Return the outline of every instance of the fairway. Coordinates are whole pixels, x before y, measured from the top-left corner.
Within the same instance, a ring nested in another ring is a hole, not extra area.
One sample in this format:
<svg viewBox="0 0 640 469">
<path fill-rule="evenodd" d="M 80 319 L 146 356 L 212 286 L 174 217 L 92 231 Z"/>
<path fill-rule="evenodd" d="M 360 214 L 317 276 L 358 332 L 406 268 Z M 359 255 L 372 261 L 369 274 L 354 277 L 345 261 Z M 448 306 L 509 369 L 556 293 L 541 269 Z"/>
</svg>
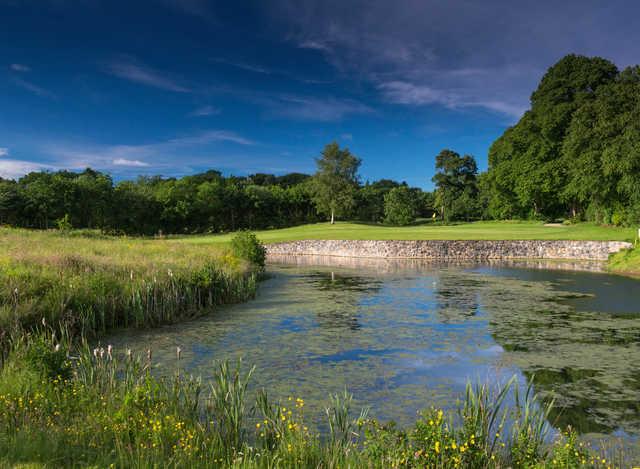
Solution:
<svg viewBox="0 0 640 469">
<path fill-rule="evenodd" d="M 334 225 L 323 223 L 280 229 L 257 231 L 256 234 L 263 243 L 270 243 L 310 239 L 373 240 L 595 240 L 629 241 L 635 238 L 635 229 L 604 226 L 587 223 L 572 225 L 546 226 L 541 222 L 512 222 L 489 221 L 446 225 L 437 225 L 429 223 L 404 227 L 395 227 L 344 222 L 339 222 Z M 233 234 L 216 235 L 194 236 L 175 238 L 181 242 L 201 244 L 227 243 Z"/>
</svg>

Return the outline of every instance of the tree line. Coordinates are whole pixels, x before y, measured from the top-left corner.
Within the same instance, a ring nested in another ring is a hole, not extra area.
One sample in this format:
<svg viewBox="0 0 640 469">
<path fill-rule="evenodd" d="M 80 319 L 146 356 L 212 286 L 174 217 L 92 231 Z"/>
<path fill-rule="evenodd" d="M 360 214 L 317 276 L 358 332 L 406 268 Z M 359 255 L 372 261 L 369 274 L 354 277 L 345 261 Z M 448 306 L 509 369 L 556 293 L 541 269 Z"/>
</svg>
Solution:
<svg viewBox="0 0 640 469">
<path fill-rule="evenodd" d="M 531 97 L 531 108 L 491 146 L 488 157 L 488 171 L 480 174 L 475 158 L 445 148 L 436 156 L 435 190 L 430 192 L 388 179 L 363 183 L 358 175 L 361 159 L 334 142 L 325 147 L 316 161 L 318 169 L 314 175 L 295 173 L 285 175 L 257 174 L 243 177 L 225 176 L 215 170 L 180 178 L 140 177 L 136 180 L 115 183 L 108 174 L 88 169 L 80 173 L 66 171 L 30 173 L 16 181 L 0 179 L 0 224 L 37 228 L 68 226 L 134 234 L 222 232 L 243 229 L 276 228 L 339 218 L 394 225 L 407 225 L 419 218 L 435 218 L 445 221 L 491 219 L 587 220 L 607 224 L 640 224 L 640 66 L 620 70 L 606 59 L 568 55 L 549 68 Z"/>
<path fill-rule="evenodd" d="M 250 229 L 262 229 L 283 227 L 325 220 L 330 211 L 327 207 L 334 206 L 334 216 L 374 223 L 385 222 L 385 195 L 396 190 L 410 201 L 411 215 L 400 220 L 400 224 L 409 223 L 419 216 L 431 216 L 432 194 L 391 180 L 383 180 L 359 185 L 355 173 L 353 181 L 335 188 L 340 200 L 335 206 L 332 201 L 326 202 L 316 178 L 306 174 L 294 173 L 279 176 L 268 174 L 254 174 L 246 177 L 226 176 L 216 171 L 178 178 L 144 177 L 115 183 L 109 175 L 92 169 L 81 172 L 62 171 L 54 172 L 33 172 L 15 181 L 0 178 L 0 224 L 41 229 L 64 227 L 99 229 L 106 232 L 149 235 L 161 233 L 211 233 Z M 335 147 L 340 152 L 349 151 L 339 149 L 335 143 L 325 149 L 328 155 Z"/>
</svg>

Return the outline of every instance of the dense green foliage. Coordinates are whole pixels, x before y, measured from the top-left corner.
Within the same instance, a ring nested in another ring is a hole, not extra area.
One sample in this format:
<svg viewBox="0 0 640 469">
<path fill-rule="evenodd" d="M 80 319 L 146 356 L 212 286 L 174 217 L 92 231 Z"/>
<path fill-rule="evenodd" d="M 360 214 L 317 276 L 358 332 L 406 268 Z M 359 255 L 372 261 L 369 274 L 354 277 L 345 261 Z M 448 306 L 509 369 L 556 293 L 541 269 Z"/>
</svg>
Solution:
<svg viewBox="0 0 640 469">
<path fill-rule="evenodd" d="M 74 228 L 100 229 L 106 232 L 149 235 L 156 234 L 214 233 L 250 229 L 265 229 L 292 226 L 319 221 L 327 215 L 378 223 L 384 219 L 384 195 L 399 183 L 386 180 L 360 186 L 357 179 L 358 159 L 335 144 L 329 144 L 318 161 L 321 168 L 314 178 L 297 172 L 281 176 L 258 174 L 245 177 L 225 177 L 216 171 L 178 178 L 141 177 L 134 181 L 122 181 L 115 184 L 108 175 L 88 169 L 80 173 L 64 171 L 30 173 L 17 181 L 0 179 L 0 224 L 31 228 L 58 228 L 65 231 Z M 432 197 L 419 189 L 412 189 L 420 213 L 432 214 Z"/>
<path fill-rule="evenodd" d="M 634 224 L 640 222 L 640 68 L 632 67 L 620 72 L 607 59 L 568 55 L 549 69 L 531 98 L 531 107 L 516 125 L 507 130 L 491 147 L 486 185 L 489 215 L 496 218 L 546 218 L 569 217 L 613 224 Z"/>
<path fill-rule="evenodd" d="M 294 173 L 280 177 L 260 174 L 242 178 L 224 177 L 216 171 L 180 178 L 141 177 L 134 181 L 125 181 L 115 184 L 107 175 L 88 169 L 81 173 L 63 171 L 53 173 L 43 172 L 31 173 L 16 181 L 0 180 L 0 224 L 34 228 L 49 228 L 58 226 L 65 219 L 65 225 L 77 228 L 98 228 L 110 232 L 140 234 L 210 232 L 231 231 L 241 229 L 279 227 L 317 221 L 318 217 L 312 202 L 307 176 Z"/>
<path fill-rule="evenodd" d="M 255 234 L 246 231 L 242 231 L 235 235 L 231 242 L 232 253 L 239 259 L 243 259 L 255 265 L 260 269 L 264 269 L 266 257 L 266 248 L 260 243 Z"/>
<path fill-rule="evenodd" d="M 249 386 L 252 372 L 220 362 L 210 384 L 177 372 L 174 376 L 159 378 L 150 373 L 153 363 L 152 350 L 141 356 L 129 351 L 101 347 L 91 350 L 86 346 L 71 349 L 68 344 L 51 338 L 50 331 L 43 327 L 39 335 L 27 336 L 14 349 L 10 359 L 0 371 L 0 467 L 29 463 L 34 467 L 284 467 L 316 468 L 361 467 L 444 468 L 607 467 L 621 462 L 610 461 L 577 441 L 576 434 L 569 430 L 550 441 L 546 440 L 550 428 L 546 422 L 551 406 L 540 403 L 530 391 L 516 400 L 514 408 L 505 405 L 507 393 L 517 393 L 513 380 L 494 390 L 487 386 L 468 386 L 461 405 L 448 412 L 434 408 L 424 411 L 413 428 L 399 429 L 393 424 L 380 424 L 364 411 L 354 413 L 351 396 L 347 392 L 329 397 L 325 414 L 326 434 L 322 436 L 308 426 L 304 398 L 294 396 L 275 401 L 263 390 L 254 393 Z M 33 360 L 44 350 L 57 359 Z M 66 376 L 55 376 L 59 361 L 64 363 Z M 176 359 L 180 364 L 180 352 L 177 348 Z"/>
<path fill-rule="evenodd" d="M 391 189 L 384 197 L 384 210 L 385 216 L 384 220 L 386 224 L 395 225 L 408 225 L 415 221 L 417 210 L 416 206 L 417 202 L 411 190 L 405 186 L 401 186 Z"/>
</svg>

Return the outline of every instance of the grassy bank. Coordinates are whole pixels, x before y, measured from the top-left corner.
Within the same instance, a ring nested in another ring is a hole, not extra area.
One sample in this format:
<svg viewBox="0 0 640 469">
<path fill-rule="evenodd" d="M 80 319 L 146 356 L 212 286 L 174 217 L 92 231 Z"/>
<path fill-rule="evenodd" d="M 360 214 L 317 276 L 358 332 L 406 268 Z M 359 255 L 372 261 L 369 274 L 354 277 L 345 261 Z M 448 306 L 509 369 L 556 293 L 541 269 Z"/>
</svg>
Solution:
<svg viewBox="0 0 640 469">
<path fill-rule="evenodd" d="M 640 277 L 640 246 L 637 241 L 635 248 L 621 251 L 611 256 L 608 263 L 609 270 L 615 273 L 618 273 Z"/>
<path fill-rule="evenodd" d="M 510 381 L 501 387 L 469 386 L 457 410 L 448 414 L 438 409 L 427 409 L 411 429 L 398 429 L 392 424 L 383 425 L 367 417 L 367 412 L 351 408 L 351 397 L 346 393 L 328 398 L 325 415 L 326 433 L 322 436 L 305 424 L 304 397 L 294 396 L 276 403 L 262 390 L 253 402 L 246 391 L 251 371 L 221 363 L 210 384 L 180 374 L 160 380 L 149 374 L 152 356 L 135 357 L 124 351 L 108 349 L 67 350 L 66 345 L 49 340 L 47 333 L 26 339 L 16 347 L 0 376 L 0 465 L 28 464 L 32 467 L 298 467 L 321 468 L 391 467 L 486 468 L 518 467 L 610 467 L 615 464 L 578 441 L 570 430 L 552 439 L 546 422 L 551 407 L 541 404 L 530 392 L 515 399 L 515 406 L 507 408 L 505 396 L 514 390 Z"/>
<path fill-rule="evenodd" d="M 226 247 L 169 243 L 162 241 L 122 238 L 110 238 L 97 235 L 35 231 L 0 228 L 0 340 L 6 340 L 10 336 L 19 337 L 23 331 L 32 329 L 42 323 L 61 327 L 75 335 L 84 336 L 118 327 L 134 327 L 154 325 L 197 315 L 219 304 L 243 301 L 254 293 L 256 280 L 247 263 L 231 256 Z"/>
<path fill-rule="evenodd" d="M 499 221 L 464 223 L 452 225 L 441 225 L 430 223 L 404 227 L 394 227 L 343 222 L 339 222 L 334 225 L 327 223 L 305 225 L 289 228 L 255 232 L 264 243 L 311 239 L 378 240 L 617 240 L 621 241 L 632 240 L 635 236 L 635 230 L 631 228 L 611 227 L 585 223 L 570 225 L 548 226 L 541 222 Z M 222 244 L 228 242 L 232 234 L 196 236 L 180 238 L 180 242 L 191 244 Z"/>
</svg>

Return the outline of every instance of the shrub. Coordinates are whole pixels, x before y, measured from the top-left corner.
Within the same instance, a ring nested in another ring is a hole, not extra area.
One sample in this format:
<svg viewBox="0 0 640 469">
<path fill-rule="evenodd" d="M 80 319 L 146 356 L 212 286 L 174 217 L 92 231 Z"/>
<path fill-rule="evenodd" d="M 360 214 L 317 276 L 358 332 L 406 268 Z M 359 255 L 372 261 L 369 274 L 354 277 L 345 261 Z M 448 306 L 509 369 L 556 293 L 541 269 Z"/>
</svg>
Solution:
<svg viewBox="0 0 640 469">
<path fill-rule="evenodd" d="M 416 205 L 410 189 L 404 186 L 391 189 L 384 197 L 384 203 L 385 223 L 392 225 L 407 225 L 413 222 L 416 217 Z"/>
<path fill-rule="evenodd" d="M 56 220 L 56 223 L 57 227 L 60 231 L 67 232 L 71 231 L 73 228 L 73 226 L 70 220 L 69 214 L 65 214 L 64 217 L 60 218 L 61 219 Z"/>
<path fill-rule="evenodd" d="M 244 231 L 235 235 L 231 242 L 232 250 L 233 254 L 238 258 L 247 260 L 261 269 L 265 267 L 266 252 L 265 248 L 253 233 Z"/>
</svg>

